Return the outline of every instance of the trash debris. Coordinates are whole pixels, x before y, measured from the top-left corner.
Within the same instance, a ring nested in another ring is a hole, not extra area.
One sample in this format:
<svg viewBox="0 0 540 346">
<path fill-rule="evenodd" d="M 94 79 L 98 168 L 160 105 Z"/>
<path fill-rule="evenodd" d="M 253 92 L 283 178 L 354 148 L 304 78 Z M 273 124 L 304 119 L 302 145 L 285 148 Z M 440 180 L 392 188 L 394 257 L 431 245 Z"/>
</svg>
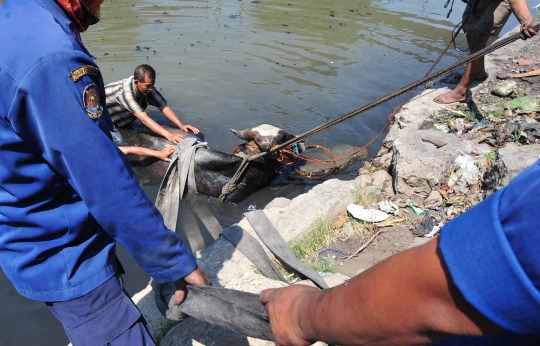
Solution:
<svg viewBox="0 0 540 346">
<path fill-rule="evenodd" d="M 426 213 L 426 211 L 420 208 L 414 206 L 410 203 L 406 205 L 417 215 L 421 215 Z"/>
<path fill-rule="evenodd" d="M 444 223 L 439 223 L 439 224 L 433 227 L 433 229 L 429 233 L 424 235 L 424 237 L 431 238 L 432 238 L 441 230 Z"/>
<path fill-rule="evenodd" d="M 347 207 L 348 212 L 354 217 L 361 220 L 369 222 L 378 222 L 386 220 L 388 218 L 388 214 L 382 211 L 373 209 L 365 209 L 359 205 L 353 204 L 349 204 Z"/>
<path fill-rule="evenodd" d="M 396 204 L 389 200 L 386 200 L 378 202 L 379 209 L 384 212 L 398 216 L 399 214 L 399 208 Z"/>
<path fill-rule="evenodd" d="M 444 141 L 429 137 L 426 137 L 421 139 L 423 140 L 421 141 L 428 142 L 434 145 L 438 148 L 445 146 L 448 143 Z"/>
<path fill-rule="evenodd" d="M 514 99 L 509 102 L 508 101 L 507 107 L 514 110 L 518 109 L 524 112 L 539 112 L 540 110 L 540 99 L 534 98 L 536 97 L 526 96 L 522 96 L 524 97 L 519 97 Z"/>
<path fill-rule="evenodd" d="M 489 125 L 489 120 L 487 119 L 483 119 L 477 122 L 476 122 L 473 128 L 475 130 L 479 130 Z"/>
<path fill-rule="evenodd" d="M 405 221 L 405 219 L 401 218 L 397 218 L 399 219 L 387 220 L 383 221 L 376 224 L 376 226 L 381 227 L 386 227 L 393 226 Z"/>
<path fill-rule="evenodd" d="M 432 231 L 434 224 L 433 225 L 433 220 L 431 216 L 429 216 L 429 213 L 426 213 L 418 226 L 413 232 L 414 235 L 419 236 L 424 236 Z"/>
<path fill-rule="evenodd" d="M 454 166 L 458 167 L 455 171 L 451 173 L 448 183 L 448 186 L 458 192 L 464 192 L 468 184 L 473 185 L 477 183 L 479 178 L 479 171 L 477 166 L 475 165 L 473 157 L 467 154 L 462 154 L 455 159 Z"/>
<path fill-rule="evenodd" d="M 508 96 L 514 92 L 517 86 L 517 82 L 514 80 L 505 80 L 507 81 L 500 82 L 495 85 L 492 89 L 491 92 L 496 95 L 505 97 Z"/>
<path fill-rule="evenodd" d="M 454 118 L 456 119 L 451 119 L 450 122 L 449 126 L 451 130 L 454 130 L 458 132 L 458 136 L 462 132 L 465 126 L 464 123 L 464 119 L 462 118 Z"/>
<path fill-rule="evenodd" d="M 340 254 L 343 256 L 339 259 L 343 258 L 346 258 L 347 256 L 347 254 L 343 251 L 338 249 L 330 248 L 326 248 L 318 253 L 318 257 L 319 257 L 323 254 L 327 252 L 335 252 Z M 335 259 L 335 255 L 333 255 L 332 258 Z"/>
</svg>

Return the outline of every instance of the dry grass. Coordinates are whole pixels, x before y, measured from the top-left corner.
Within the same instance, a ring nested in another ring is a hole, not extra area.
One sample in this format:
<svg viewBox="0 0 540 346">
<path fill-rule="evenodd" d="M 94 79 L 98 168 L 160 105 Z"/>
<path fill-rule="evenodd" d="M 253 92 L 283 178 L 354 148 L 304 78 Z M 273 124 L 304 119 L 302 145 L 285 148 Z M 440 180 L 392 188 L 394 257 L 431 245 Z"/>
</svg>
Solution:
<svg viewBox="0 0 540 346">
<path fill-rule="evenodd" d="M 362 221 L 350 216 L 345 210 L 342 215 L 341 212 L 333 222 L 318 220 L 310 232 L 302 238 L 293 241 L 289 244 L 296 257 L 316 270 L 320 272 L 329 272 L 334 273 L 337 269 L 334 265 L 330 264 L 326 261 L 319 258 L 318 255 L 320 251 L 328 247 L 335 239 L 345 240 L 351 237 L 357 237 L 359 236 L 363 238 L 373 236 L 377 231 L 377 227 L 372 223 Z M 378 208 L 377 204 L 378 198 L 374 192 L 369 192 L 357 185 L 355 192 L 355 203 L 366 208 Z M 354 232 L 345 232 L 343 227 L 346 223 L 350 223 Z"/>
</svg>

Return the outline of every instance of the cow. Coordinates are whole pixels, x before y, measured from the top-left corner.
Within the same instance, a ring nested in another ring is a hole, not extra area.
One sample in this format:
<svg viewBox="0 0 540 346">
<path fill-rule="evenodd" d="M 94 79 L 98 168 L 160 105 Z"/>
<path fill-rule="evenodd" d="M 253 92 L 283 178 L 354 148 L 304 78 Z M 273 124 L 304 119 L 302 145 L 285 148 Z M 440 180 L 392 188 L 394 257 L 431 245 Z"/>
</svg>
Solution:
<svg viewBox="0 0 540 346">
<path fill-rule="evenodd" d="M 268 151 L 273 147 L 296 137 L 273 125 L 264 124 L 256 127 L 239 131 L 230 129 L 237 137 L 246 141 L 235 148 L 232 154 L 225 153 L 206 147 L 200 147 L 196 152 L 194 158 L 194 172 L 197 192 L 208 196 L 217 197 L 221 195 L 223 186 L 231 179 L 238 169 L 243 159 L 236 154 L 242 153 L 249 156 Z M 236 185 L 236 189 L 226 197 L 225 201 L 232 202 L 240 202 L 254 192 L 270 184 L 277 174 L 279 169 L 285 162 L 278 160 L 279 154 L 267 154 L 250 162 Z M 167 140 L 144 133 L 138 133 L 138 145 L 155 150 L 161 150 L 167 145 L 171 144 Z M 164 176 L 169 163 L 153 158 L 146 158 L 141 162 L 160 175 Z M 302 140 L 296 147 L 299 153 L 306 149 Z M 166 127 L 168 131 L 180 133 L 180 130 Z"/>
</svg>

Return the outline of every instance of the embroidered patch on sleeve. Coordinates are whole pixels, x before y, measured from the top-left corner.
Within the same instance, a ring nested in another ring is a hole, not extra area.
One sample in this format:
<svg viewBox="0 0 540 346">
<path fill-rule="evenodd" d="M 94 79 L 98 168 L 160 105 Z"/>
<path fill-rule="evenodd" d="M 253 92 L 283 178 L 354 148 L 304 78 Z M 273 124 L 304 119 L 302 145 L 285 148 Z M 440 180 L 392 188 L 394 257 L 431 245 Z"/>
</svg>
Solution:
<svg viewBox="0 0 540 346">
<path fill-rule="evenodd" d="M 99 92 L 98 88 L 96 84 L 92 83 L 85 88 L 83 94 L 83 105 L 88 116 L 92 119 L 98 119 L 102 115 L 103 111 L 103 107 L 100 102 Z"/>
<path fill-rule="evenodd" d="M 90 65 L 86 65 L 78 68 L 69 73 L 69 78 L 73 80 L 75 82 L 77 81 L 85 75 L 97 76 L 99 73 L 99 69 L 95 67 Z"/>
</svg>

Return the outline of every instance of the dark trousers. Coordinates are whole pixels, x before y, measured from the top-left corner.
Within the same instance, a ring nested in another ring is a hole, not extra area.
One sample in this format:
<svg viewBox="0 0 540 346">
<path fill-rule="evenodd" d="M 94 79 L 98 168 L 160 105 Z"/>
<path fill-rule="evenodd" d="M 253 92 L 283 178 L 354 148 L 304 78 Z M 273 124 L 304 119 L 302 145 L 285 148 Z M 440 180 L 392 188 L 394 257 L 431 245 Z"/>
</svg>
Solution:
<svg viewBox="0 0 540 346">
<path fill-rule="evenodd" d="M 84 296 L 69 301 L 61 302 L 47 302 L 46 304 L 51 311 L 62 324 L 69 339 L 74 346 L 155 346 L 146 326 L 146 322 L 138 309 L 124 291 L 122 281 L 119 276 L 115 276 Z"/>
</svg>

